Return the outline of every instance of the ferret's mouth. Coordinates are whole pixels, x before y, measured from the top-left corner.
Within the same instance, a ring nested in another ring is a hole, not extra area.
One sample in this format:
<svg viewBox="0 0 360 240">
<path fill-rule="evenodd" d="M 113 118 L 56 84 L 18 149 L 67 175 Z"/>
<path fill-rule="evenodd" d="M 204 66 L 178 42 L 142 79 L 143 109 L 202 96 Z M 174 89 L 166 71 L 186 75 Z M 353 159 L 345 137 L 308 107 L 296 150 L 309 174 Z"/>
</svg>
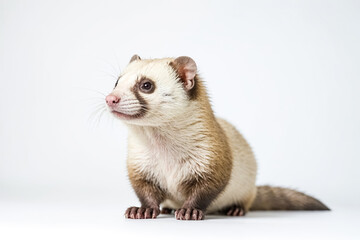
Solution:
<svg viewBox="0 0 360 240">
<path fill-rule="evenodd" d="M 136 119 L 141 117 L 141 114 L 140 113 L 130 114 L 132 115 L 124 113 L 113 110 L 110 112 L 113 113 L 113 114 L 121 119 L 127 120 Z"/>
</svg>

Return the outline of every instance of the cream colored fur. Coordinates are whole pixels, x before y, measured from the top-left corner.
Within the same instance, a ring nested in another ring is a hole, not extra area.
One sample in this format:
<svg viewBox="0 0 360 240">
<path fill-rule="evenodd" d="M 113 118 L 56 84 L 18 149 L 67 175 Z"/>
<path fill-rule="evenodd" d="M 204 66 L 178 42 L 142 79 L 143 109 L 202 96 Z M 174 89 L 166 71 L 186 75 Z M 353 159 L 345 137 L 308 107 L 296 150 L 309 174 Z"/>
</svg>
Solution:
<svg viewBox="0 0 360 240">
<path fill-rule="evenodd" d="M 233 158 L 233 165 L 232 172 L 229 183 L 225 189 L 209 207 L 208 212 L 220 210 L 227 206 L 230 206 L 234 204 L 240 204 L 244 205 L 245 209 L 249 209 L 256 195 L 256 187 L 255 185 L 257 169 L 257 165 L 252 151 L 249 145 L 243 137 L 237 130 L 235 127 L 223 119 L 217 118 L 217 119 L 225 133 L 229 142 Z"/>
<path fill-rule="evenodd" d="M 167 64 L 174 59 L 159 59 L 155 60 L 144 60 L 132 62 L 124 71 L 118 84 L 113 93 L 119 96 L 124 104 L 119 106 L 118 111 L 130 114 L 136 112 L 142 107 L 131 90 L 138 78 L 143 75 L 155 80 L 157 90 L 152 94 L 140 94 L 150 106 L 145 119 L 126 120 L 122 119 L 129 126 L 128 153 L 127 164 L 143 174 L 150 180 L 155 180 L 159 186 L 170 193 L 170 197 L 161 206 L 177 209 L 181 207 L 186 198 L 178 190 L 180 183 L 196 173 L 203 174 L 207 172 L 207 166 L 211 160 L 207 156 L 214 143 L 203 139 L 201 132 L 207 130 L 202 118 L 204 114 L 198 109 L 205 109 L 196 101 L 189 101 L 180 82 L 176 80 L 176 75 L 173 69 Z M 217 119 L 226 136 L 232 152 L 233 167 L 230 180 L 223 192 L 214 200 L 208 208 L 208 212 L 214 212 L 235 204 L 241 204 L 248 210 L 256 194 L 255 180 L 256 176 L 256 163 L 250 147 L 238 131 L 229 123 L 221 119 Z M 201 148 L 196 148 L 197 144 L 202 144 Z M 193 161 L 182 161 L 185 159 L 193 159 Z M 132 104 L 126 106 L 127 102 Z"/>
</svg>

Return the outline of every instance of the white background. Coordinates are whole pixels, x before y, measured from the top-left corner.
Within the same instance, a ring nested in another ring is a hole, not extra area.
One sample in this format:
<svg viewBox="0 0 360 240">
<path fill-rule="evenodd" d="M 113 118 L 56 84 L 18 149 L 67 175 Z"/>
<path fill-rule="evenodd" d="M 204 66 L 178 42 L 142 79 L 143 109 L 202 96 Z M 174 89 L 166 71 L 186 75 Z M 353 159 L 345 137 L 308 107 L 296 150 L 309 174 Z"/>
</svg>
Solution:
<svg viewBox="0 0 360 240">
<path fill-rule="evenodd" d="M 261 236 L 281 238 L 310 237 L 356 238 L 359 234 L 354 226 L 359 223 L 360 178 L 358 174 L 360 165 L 360 43 L 360 5 L 358 1 L 128 1 L 6 1 L 0 0 L 0 229 L 1 239 L 52 237 L 60 239 L 83 236 L 106 239 L 123 235 L 140 236 L 207 236 L 244 236 L 255 239 Z M 230 121 L 242 132 L 253 148 L 259 165 L 258 183 L 296 188 L 319 198 L 334 211 L 327 213 L 251 213 L 244 219 L 210 218 L 202 223 L 182 223 L 166 217 L 153 221 L 125 221 L 122 215 L 127 206 L 139 204 L 127 180 L 125 165 L 127 128 L 107 114 L 100 116 L 95 107 L 104 104 L 104 95 L 111 91 L 118 75 L 135 53 L 144 58 L 191 56 L 197 63 L 200 74 L 205 79 L 215 112 Z"/>
</svg>

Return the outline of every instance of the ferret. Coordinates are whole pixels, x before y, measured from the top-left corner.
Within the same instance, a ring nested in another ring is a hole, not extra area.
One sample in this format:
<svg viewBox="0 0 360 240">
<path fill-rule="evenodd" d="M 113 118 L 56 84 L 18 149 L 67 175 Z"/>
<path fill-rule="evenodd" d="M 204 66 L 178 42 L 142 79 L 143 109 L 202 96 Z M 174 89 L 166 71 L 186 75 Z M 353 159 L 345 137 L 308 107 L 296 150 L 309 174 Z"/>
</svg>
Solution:
<svg viewBox="0 0 360 240">
<path fill-rule="evenodd" d="M 105 99 L 110 112 L 125 123 L 129 129 L 127 165 L 128 175 L 132 186 L 141 204 L 141 207 L 129 207 L 125 213 L 125 218 L 136 219 L 156 218 L 160 213 L 174 214 L 177 220 L 203 220 L 206 214 L 222 214 L 232 216 L 243 216 L 250 210 L 330 210 L 321 201 L 300 192 L 285 188 L 255 185 L 257 166 L 251 147 L 235 127 L 225 120 L 215 117 L 203 81 L 197 73 L 197 65 L 191 57 L 183 56 L 177 58 L 149 59 L 142 59 L 135 54 L 116 82 L 114 89 Z"/>
</svg>

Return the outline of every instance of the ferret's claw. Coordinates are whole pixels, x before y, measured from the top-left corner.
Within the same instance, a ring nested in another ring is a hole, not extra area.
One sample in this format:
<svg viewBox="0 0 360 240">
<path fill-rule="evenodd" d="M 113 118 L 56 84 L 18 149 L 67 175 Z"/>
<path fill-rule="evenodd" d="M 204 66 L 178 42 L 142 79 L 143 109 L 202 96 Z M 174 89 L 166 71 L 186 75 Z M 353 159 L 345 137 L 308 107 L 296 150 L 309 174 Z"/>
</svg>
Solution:
<svg viewBox="0 0 360 240">
<path fill-rule="evenodd" d="M 131 219 L 146 219 L 155 218 L 160 214 L 160 210 L 157 208 L 146 208 L 140 207 L 142 208 L 136 207 L 130 207 L 126 210 L 125 215 L 125 217 Z"/>
<path fill-rule="evenodd" d="M 228 216 L 244 216 L 246 212 L 245 211 L 243 207 L 241 206 L 236 205 L 232 206 L 224 210 L 225 214 Z"/>
<path fill-rule="evenodd" d="M 175 216 L 177 220 L 203 220 L 204 218 L 204 214 L 202 210 L 190 208 L 182 208 L 175 211 Z"/>
</svg>

